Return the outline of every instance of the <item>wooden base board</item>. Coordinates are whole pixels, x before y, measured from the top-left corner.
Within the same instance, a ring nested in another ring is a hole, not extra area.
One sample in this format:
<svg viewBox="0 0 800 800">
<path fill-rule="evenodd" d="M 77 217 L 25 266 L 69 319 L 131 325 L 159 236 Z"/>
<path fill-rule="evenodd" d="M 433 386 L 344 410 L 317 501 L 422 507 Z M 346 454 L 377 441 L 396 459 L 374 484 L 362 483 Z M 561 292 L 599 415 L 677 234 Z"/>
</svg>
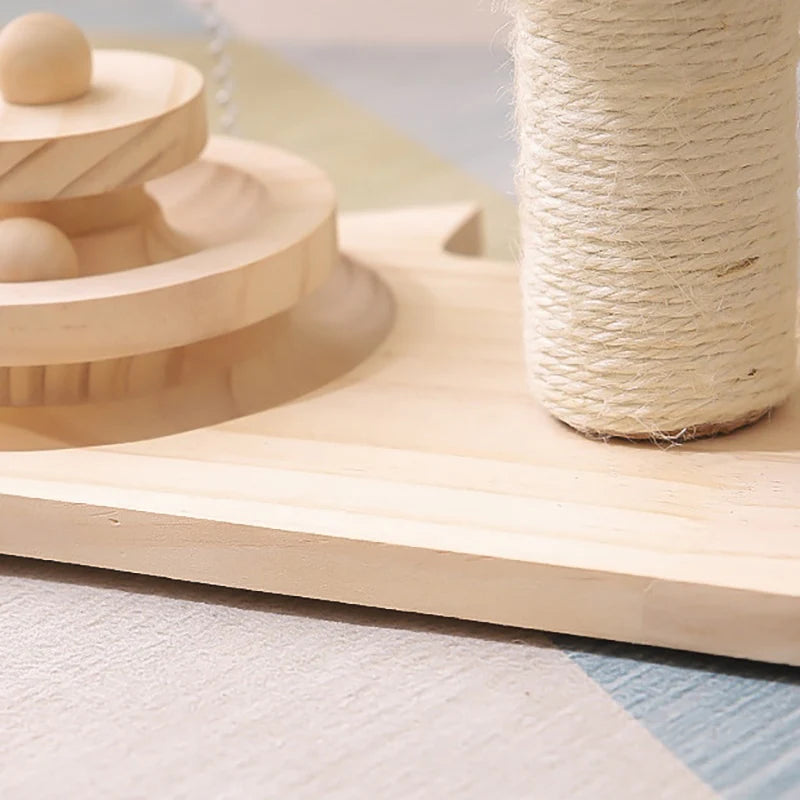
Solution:
<svg viewBox="0 0 800 800">
<path fill-rule="evenodd" d="M 800 665 L 800 393 L 762 422 L 732 435 L 668 448 L 644 444 L 590 441 L 548 417 L 533 403 L 525 389 L 516 269 L 512 265 L 458 255 L 475 251 L 479 238 L 476 217 L 459 207 L 345 217 L 340 233 L 357 285 L 374 287 L 354 304 L 305 302 L 270 328 L 270 346 L 231 369 L 159 395 L 106 405 L 0 411 L 0 552 L 240 587 Z M 378 287 L 371 269 L 392 289 L 397 310 Z"/>
</svg>

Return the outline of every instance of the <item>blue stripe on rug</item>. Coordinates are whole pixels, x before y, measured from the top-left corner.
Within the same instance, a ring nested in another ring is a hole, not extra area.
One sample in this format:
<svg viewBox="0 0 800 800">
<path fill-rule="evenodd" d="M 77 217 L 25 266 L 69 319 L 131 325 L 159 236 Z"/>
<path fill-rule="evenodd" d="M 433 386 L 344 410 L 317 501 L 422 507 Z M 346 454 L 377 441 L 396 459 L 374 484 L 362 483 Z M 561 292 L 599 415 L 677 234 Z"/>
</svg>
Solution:
<svg viewBox="0 0 800 800">
<path fill-rule="evenodd" d="M 735 800 L 792 800 L 800 797 L 800 670 L 792 668 L 556 635 L 554 639 L 581 668 L 723 797 Z"/>
</svg>

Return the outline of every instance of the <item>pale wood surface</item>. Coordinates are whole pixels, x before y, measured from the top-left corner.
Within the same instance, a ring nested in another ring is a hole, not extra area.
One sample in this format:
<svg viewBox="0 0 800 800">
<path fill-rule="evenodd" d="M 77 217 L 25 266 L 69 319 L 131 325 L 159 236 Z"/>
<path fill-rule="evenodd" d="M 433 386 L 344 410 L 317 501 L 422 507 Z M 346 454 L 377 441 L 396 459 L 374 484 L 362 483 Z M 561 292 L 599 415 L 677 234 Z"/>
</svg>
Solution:
<svg viewBox="0 0 800 800">
<path fill-rule="evenodd" d="M 0 101 L 0 202 L 19 203 L 89 195 L 137 185 L 164 175 L 194 160 L 205 146 L 207 134 L 202 74 L 192 66 L 162 55 L 116 50 L 95 50 L 92 88 L 84 96 L 69 102 L 40 106 L 16 105 Z"/>
<path fill-rule="evenodd" d="M 377 269 L 397 297 L 397 322 L 383 345 L 357 368 L 303 397 L 272 407 L 256 354 L 245 379 L 191 384 L 129 404 L 4 412 L 0 487 L 5 518 L 14 522 L 0 531 L 1 551 L 236 586 L 800 664 L 800 521 L 796 493 L 800 470 L 800 397 L 796 396 L 769 421 L 729 437 L 664 450 L 648 446 L 591 442 L 546 417 L 531 401 L 522 380 L 516 270 L 512 265 L 435 253 L 432 243 L 450 241 L 466 215 L 451 210 L 345 219 L 341 230 L 345 249 L 355 264 Z M 206 405 L 229 419 L 213 426 L 202 422 Z M 295 375 L 314 368 L 314 357 L 295 361 Z M 122 442 L 101 448 L 76 447 L 115 437 Z"/>
<path fill-rule="evenodd" d="M 30 433 L 44 434 L 43 446 L 93 445 L 172 433 L 179 427 L 203 426 L 226 420 L 231 412 L 231 387 L 245 387 L 237 396 L 239 413 L 293 400 L 344 374 L 366 357 L 387 334 L 393 315 L 393 298 L 380 280 L 344 260 L 325 284 L 291 312 L 277 315 L 232 333 L 169 350 L 84 364 L 0 368 L 0 406 L 31 407 L 17 413 L 6 408 L 4 420 L 8 425 L 28 430 L 28 435 L 3 437 L 3 448 L 30 448 Z M 204 402 L 187 410 L 188 390 L 160 397 L 170 412 L 163 416 L 152 412 L 152 400 L 142 399 L 143 414 L 137 404 L 108 404 L 112 401 L 127 400 L 182 386 L 199 393 Z M 55 440 L 46 432 L 55 419 L 65 426 Z M 57 410 L 48 406 L 83 404 L 85 409 Z"/>
<path fill-rule="evenodd" d="M 226 334 L 283 311 L 317 288 L 327 277 L 338 258 L 335 225 L 335 192 L 324 173 L 298 157 L 261 145 L 217 137 L 210 145 L 203 160 L 147 186 L 158 205 L 143 203 L 141 217 L 120 226 L 93 231 L 74 240 L 83 276 L 69 280 L 32 283 L 0 284 L 0 363 L 6 367 L 61 364 L 83 371 L 85 362 L 151 353 Z M 132 201 L 126 194 L 123 205 Z"/>
</svg>

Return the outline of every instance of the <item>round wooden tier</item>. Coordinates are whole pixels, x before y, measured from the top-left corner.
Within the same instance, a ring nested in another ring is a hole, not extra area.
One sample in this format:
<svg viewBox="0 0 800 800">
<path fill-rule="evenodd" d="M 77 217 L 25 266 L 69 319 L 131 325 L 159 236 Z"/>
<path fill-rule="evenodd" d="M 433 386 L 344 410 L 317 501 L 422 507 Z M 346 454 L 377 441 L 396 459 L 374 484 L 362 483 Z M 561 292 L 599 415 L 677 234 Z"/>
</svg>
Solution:
<svg viewBox="0 0 800 800">
<path fill-rule="evenodd" d="M 25 433 L 20 442 L 42 441 L 49 420 L 69 418 L 64 427 L 72 436 L 93 437 L 92 445 L 121 440 L 113 437 L 147 438 L 165 435 L 287 403 L 342 377 L 373 352 L 392 327 L 395 301 L 387 285 L 371 271 L 343 258 L 324 285 L 285 312 L 243 329 L 186 346 L 148 354 L 83 364 L 42 367 L 0 367 L 0 448 L 9 448 L 8 423 L 14 419 Z M 146 409 L 157 404 L 160 412 L 151 416 Z M 78 444 L 75 439 L 54 446 Z"/>
<path fill-rule="evenodd" d="M 141 184 L 167 174 L 195 160 L 208 141 L 202 74 L 189 64 L 158 54 L 98 49 L 93 54 L 94 71 L 91 90 L 85 95 L 73 101 L 39 106 L 15 105 L 0 101 L 0 203 L 31 202 L 98 194 Z"/>
<path fill-rule="evenodd" d="M 73 279 L 0 285 L 0 366 L 15 367 L 66 365 L 77 370 L 85 363 L 162 351 L 226 334 L 253 324 L 288 309 L 323 283 L 338 260 L 334 189 L 323 172 L 298 157 L 269 147 L 236 139 L 213 138 L 202 159 L 181 171 L 152 182 L 132 206 L 141 216 L 112 228 L 104 227 L 73 238 L 83 276 Z M 127 262 L 140 263 L 155 254 L 167 254 L 168 260 L 116 271 Z M 98 202 L 110 206 L 113 218 L 117 212 L 112 201 L 102 198 Z M 119 205 L 129 208 L 131 198 L 124 193 Z M 53 208 L 47 204 L 43 210 L 52 216 Z"/>
</svg>

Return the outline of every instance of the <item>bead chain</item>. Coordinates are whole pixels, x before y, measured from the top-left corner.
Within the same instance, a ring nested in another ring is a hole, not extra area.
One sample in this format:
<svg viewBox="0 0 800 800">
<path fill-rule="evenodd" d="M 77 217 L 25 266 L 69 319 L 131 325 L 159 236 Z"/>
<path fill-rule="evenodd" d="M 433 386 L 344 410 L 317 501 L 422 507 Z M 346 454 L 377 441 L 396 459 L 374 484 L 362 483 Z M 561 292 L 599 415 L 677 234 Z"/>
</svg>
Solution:
<svg viewBox="0 0 800 800">
<path fill-rule="evenodd" d="M 215 0 L 199 0 L 199 5 L 202 11 L 204 24 L 209 38 L 209 49 L 214 61 L 212 72 L 216 87 L 214 95 L 215 101 L 220 110 L 220 122 L 222 130 L 227 134 L 237 133 L 239 112 L 235 99 L 235 86 L 232 70 L 232 61 L 229 50 L 230 31 L 228 26 L 218 9 Z"/>
</svg>

